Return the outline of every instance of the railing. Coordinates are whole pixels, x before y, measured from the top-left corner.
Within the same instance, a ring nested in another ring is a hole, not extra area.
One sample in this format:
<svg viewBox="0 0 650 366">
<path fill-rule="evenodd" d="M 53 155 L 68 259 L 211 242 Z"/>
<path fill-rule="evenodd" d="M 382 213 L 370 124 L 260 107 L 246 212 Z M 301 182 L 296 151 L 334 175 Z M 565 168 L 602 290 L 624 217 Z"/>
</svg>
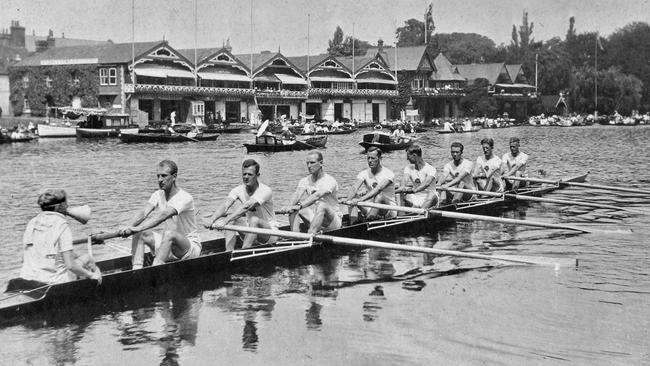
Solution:
<svg viewBox="0 0 650 366">
<path fill-rule="evenodd" d="M 424 88 L 412 89 L 412 94 L 419 96 L 459 96 L 461 97 L 466 95 L 465 90 L 460 88 L 434 88 L 426 87 Z"/>
<path fill-rule="evenodd" d="M 246 88 L 228 88 L 208 87 L 186 86 L 163 85 L 145 84 L 125 84 L 125 92 L 130 93 L 137 92 L 141 93 L 164 94 L 178 94 L 189 93 L 207 95 L 232 96 L 253 96 L 253 90 Z"/>
<path fill-rule="evenodd" d="M 310 88 L 309 91 L 309 97 L 320 97 L 393 97 L 398 96 L 398 90 L 368 89 L 340 89 L 318 88 Z"/>
<path fill-rule="evenodd" d="M 255 90 L 255 96 L 259 97 L 286 98 L 300 98 L 304 99 L 307 98 L 308 92 L 305 90 L 300 91 L 282 90 Z"/>
</svg>

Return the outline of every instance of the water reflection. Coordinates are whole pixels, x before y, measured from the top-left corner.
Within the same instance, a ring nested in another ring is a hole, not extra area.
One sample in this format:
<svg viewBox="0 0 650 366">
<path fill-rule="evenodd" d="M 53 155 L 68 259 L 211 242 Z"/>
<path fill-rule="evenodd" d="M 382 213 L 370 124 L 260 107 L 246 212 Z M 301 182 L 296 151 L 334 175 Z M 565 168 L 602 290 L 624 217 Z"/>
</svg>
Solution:
<svg viewBox="0 0 650 366">
<path fill-rule="evenodd" d="M 376 285 L 369 295 L 371 299 L 364 301 L 362 307 L 362 312 L 363 320 L 368 322 L 372 322 L 378 319 L 379 312 L 382 308 L 382 305 L 386 300 L 382 286 Z"/>
</svg>

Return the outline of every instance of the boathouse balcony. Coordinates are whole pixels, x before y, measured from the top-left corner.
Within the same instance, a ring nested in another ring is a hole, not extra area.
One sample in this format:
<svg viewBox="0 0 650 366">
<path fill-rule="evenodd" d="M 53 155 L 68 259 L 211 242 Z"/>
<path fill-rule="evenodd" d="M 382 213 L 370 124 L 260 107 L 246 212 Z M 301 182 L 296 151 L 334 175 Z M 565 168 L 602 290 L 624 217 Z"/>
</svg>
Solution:
<svg viewBox="0 0 650 366">
<path fill-rule="evenodd" d="M 412 95 L 415 96 L 438 97 L 462 97 L 466 95 L 464 89 L 460 88 L 438 88 L 424 87 L 422 88 L 416 88 L 411 91 Z"/>
<path fill-rule="evenodd" d="M 394 97 L 398 96 L 398 90 L 376 89 L 341 89 L 319 88 L 309 88 L 309 96 L 318 98 L 321 97 Z"/>
<path fill-rule="evenodd" d="M 233 96 L 250 97 L 254 95 L 253 89 L 247 88 L 237 88 L 196 86 L 174 85 L 141 84 L 124 84 L 125 88 L 125 93 L 135 93 L 158 94 L 162 95 L 167 94 L 178 94 L 191 93 L 196 95 L 215 96 Z"/>
</svg>

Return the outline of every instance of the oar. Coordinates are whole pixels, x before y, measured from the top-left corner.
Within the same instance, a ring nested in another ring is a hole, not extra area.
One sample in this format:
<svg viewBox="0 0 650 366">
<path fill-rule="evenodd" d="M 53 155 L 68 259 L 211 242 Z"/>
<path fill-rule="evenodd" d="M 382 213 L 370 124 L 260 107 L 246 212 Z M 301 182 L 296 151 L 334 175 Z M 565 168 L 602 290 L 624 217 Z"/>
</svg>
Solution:
<svg viewBox="0 0 650 366">
<path fill-rule="evenodd" d="M 641 194 L 646 194 L 650 195 L 650 190 L 647 190 L 639 188 L 630 188 L 600 185 L 584 183 L 577 182 L 573 182 L 558 180 L 551 180 L 536 178 L 521 177 L 507 176 L 503 176 L 504 179 L 542 183 L 565 185 L 579 187 L 598 189 L 618 191 Z"/>
<path fill-rule="evenodd" d="M 550 266 L 557 268 L 562 267 L 574 267 L 578 265 L 577 259 L 573 258 L 557 258 L 518 256 L 498 255 L 487 255 L 442 249 L 417 247 L 371 240 L 349 238 L 320 234 L 314 235 L 298 232 L 266 229 L 233 225 L 225 225 L 223 229 L 242 232 L 306 240 L 315 240 L 326 244 L 329 243 L 363 248 L 368 247 L 384 249 L 405 251 L 470 258 L 488 260 L 496 260 L 509 262 Z"/>
<path fill-rule="evenodd" d="M 569 205 L 574 205 L 590 207 L 620 210 L 641 214 L 650 214 L 650 212 L 621 207 L 607 204 L 603 204 L 588 202 L 577 200 L 563 200 L 530 196 L 525 195 L 493 192 L 455 188 L 451 187 L 447 188 L 443 187 L 436 187 L 437 190 L 445 190 L 453 192 L 466 193 L 494 197 L 501 197 L 525 201 L 542 202 Z"/>
<path fill-rule="evenodd" d="M 486 221 L 510 224 L 531 226 L 577 231 L 585 233 L 622 233 L 618 231 L 613 232 L 594 229 L 589 229 L 575 226 L 559 224 L 547 223 L 538 221 L 526 220 L 521 220 L 490 216 L 463 213 L 450 211 L 436 210 L 427 210 L 418 208 L 388 205 L 371 202 L 360 202 L 356 205 L 386 210 L 393 210 L 403 212 L 419 214 L 427 214 L 430 216 L 437 216 L 457 219 Z"/>
<path fill-rule="evenodd" d="M 79 244 L 86 243 L 89 237 L 91 239 L 92 243 L 97 244 L 101 244 L 106 240 L 118 237 L 120 237 L 120 233 L 116 231 L 117 232 L 103 233 L 91 234 L 87 237 L 73 239 L 73 244 Z"/>
<path fill-rule="evenodd" d="M 183 134 L 178 133 L 176 133 L 180 136 L 191 141 L 196 142 L 200 142 L 200 140 L 196 139 L 193 138 Z"/>
</svg>

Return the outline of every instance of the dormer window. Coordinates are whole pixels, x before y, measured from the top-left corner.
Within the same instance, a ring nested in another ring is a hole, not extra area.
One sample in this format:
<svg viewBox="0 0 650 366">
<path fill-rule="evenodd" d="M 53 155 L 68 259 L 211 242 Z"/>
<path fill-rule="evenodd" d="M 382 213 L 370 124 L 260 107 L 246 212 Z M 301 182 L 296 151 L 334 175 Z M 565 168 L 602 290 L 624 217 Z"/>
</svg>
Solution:
<svg viewBox="0 0 650 366">
<path fill-rule="evenodd" d="M 230 57 L 226 56 L 228 55 L 222 54 L 216 57 L 217 61 L 224 61 L 229 62 L 231 61 Z"/>
<path fill-rule="evenodd" d="M 284 60 L 280 59 L 277 59 L 273 61 L 272 64 L 273 65 L 283 66 L 287 66 L 286 62 Z"/>
<path fill-rule="evenodd" d="M 163 56 L 170 57 L 171 55 L 171 54 L 168 50 L 164 49 L 160 49 L 156 51 L 155 54 L 159 56 Z"/>
<path fill-rule="evenodd" d="M 373 69 L 381 69 L 381 67 L 376 63 L 371 63 L 368 67 L 368 68 Z"/>
<path fill-rule="evenodd" d="M 330 60 L 329 60 L 325 62 L 324 62 L 323 66 L 326 67 L 338 67 L 338 66 L 334 61 Z"/>
</svg>

